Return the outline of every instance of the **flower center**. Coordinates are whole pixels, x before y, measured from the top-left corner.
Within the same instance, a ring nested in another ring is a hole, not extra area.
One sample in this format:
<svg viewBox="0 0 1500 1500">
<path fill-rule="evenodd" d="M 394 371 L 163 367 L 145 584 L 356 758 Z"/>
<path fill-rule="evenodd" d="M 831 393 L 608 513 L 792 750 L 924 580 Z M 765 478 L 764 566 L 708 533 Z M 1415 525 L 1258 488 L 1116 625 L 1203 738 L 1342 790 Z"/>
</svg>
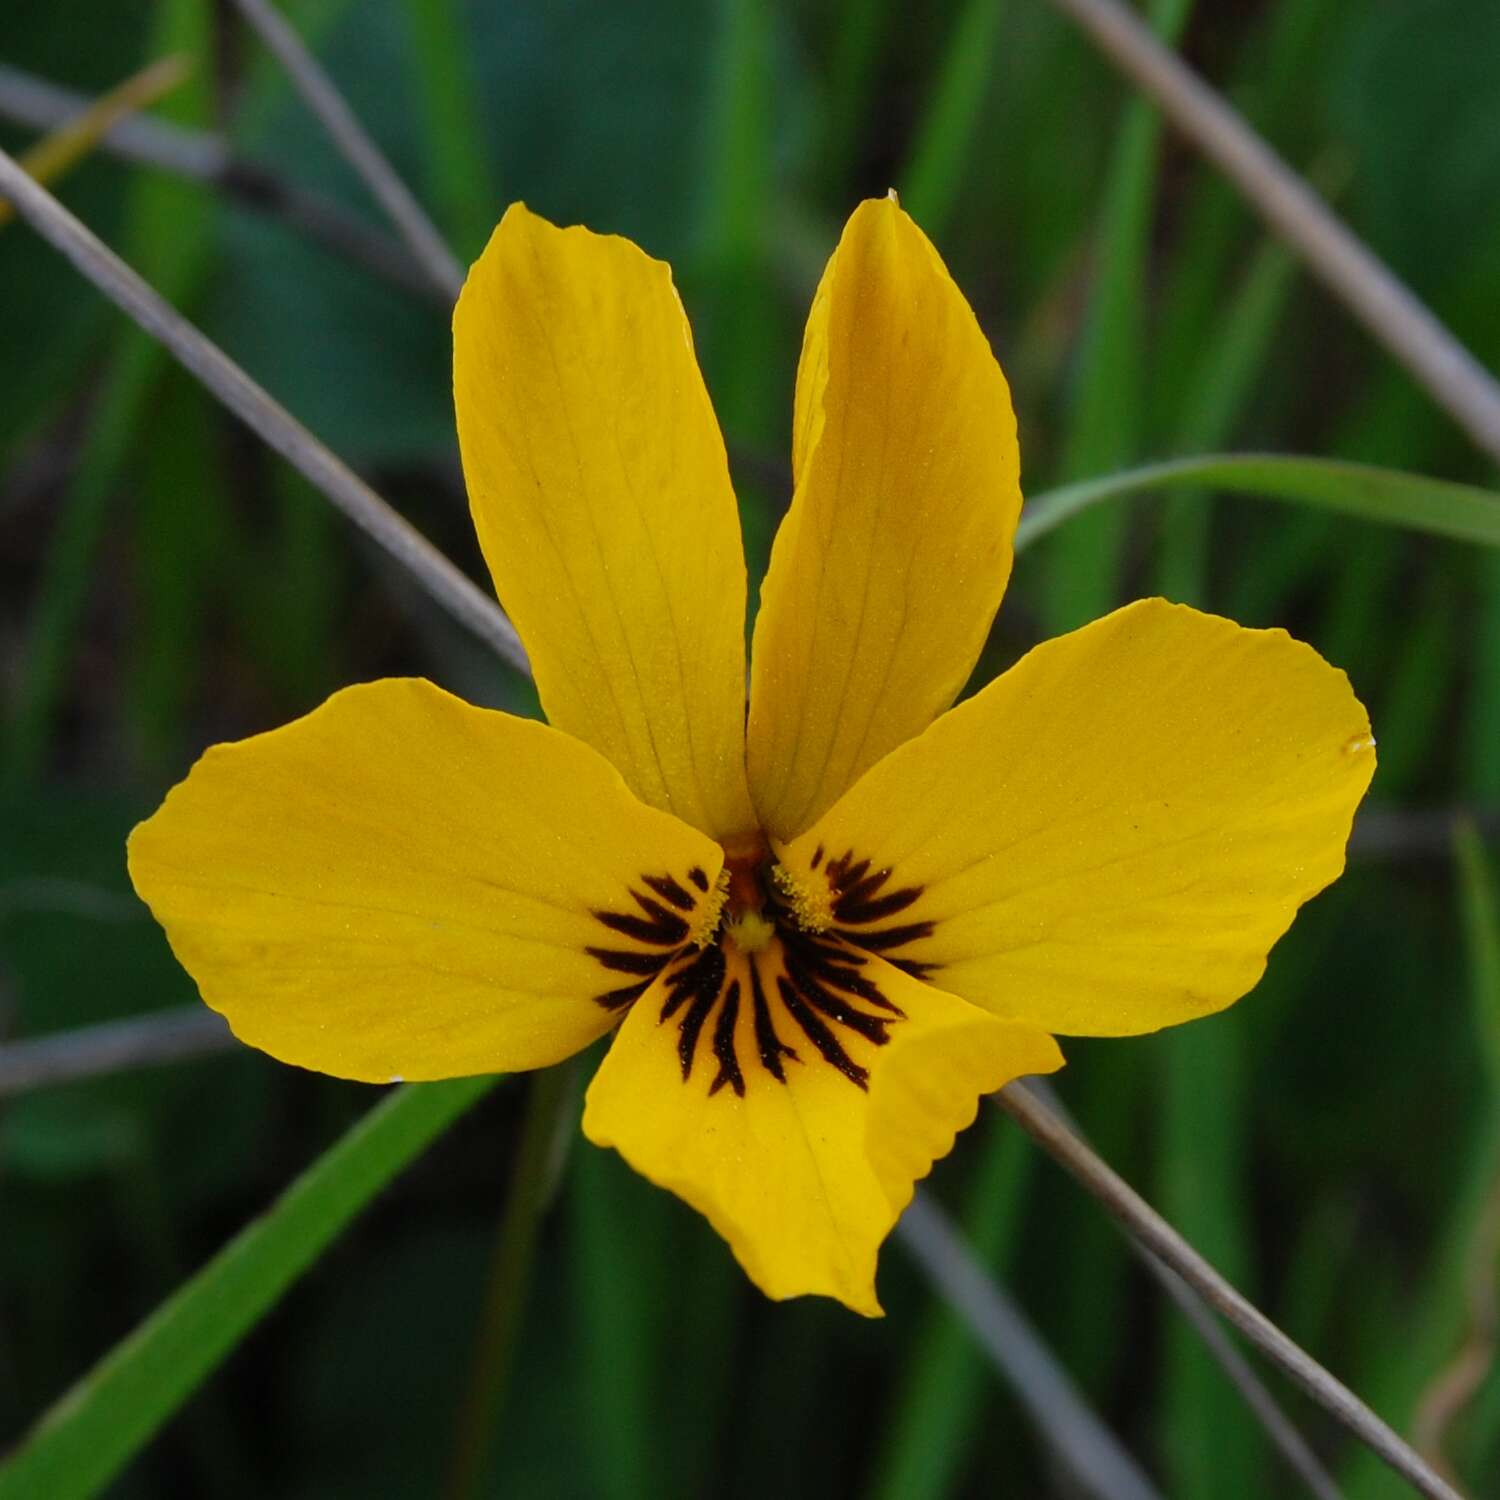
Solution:
<svg viewBox="0 0 1500 1500">
<path fill-rule="evenodd" d="M 763 836 L 757 836 L 755 843 L 726 848 L 724 867 L 727 896 L 725 910 L 726 918 L 731 922 L 747 914 L 760 912 L 765 905 L 767 897 L 766 876 L 772 865 L 769 848 Z"/>
<path fill-rule="evenodd" d="M 611 935 L 610 942 L 586 949 L 608 974 L 624 979 L 595 997 L 599 1005 L 622 1012 L 651 993 L 659 1025 L 674 1024 L 683 1082 L 691 1081 L 700 1052 L 709 1052 L 718 1067 L 707 1088 L 711 1097 L 726 1088 L 743 1098 L 749 1078 L 760 1075 L 785 1085 L 789 1067 L 828 1065 L 858 1087 L 867 1088 L 872 1050 L 888 1042 L 888 1028 L 905 1017 L 874 977 L 874 954 L 920 979 L 933 967 L 900 951 L 934 930 L 910 911 L 923 893 L 851 852 L 825 861 L 819 848 L 808 881 L 798 882 L 774 860 L 763 836 L 726 848 L 723 872 L 714 888 L 696 866 L 683 877 L 645 872 L 630 893 L 635 908 L 592 913 Z"/>
<path fill-rule="evenodd" d="M 726 915 L 722 934 L 741 954 L 753 954 L 764 950 L 776 935 L 776 925 L 759 910 L 743 912 L 734 916 Z"/>
<path fill-rule="evenodd" d="M 764 837 L 758 836 L 752 845 L 726 850 L 725 866 L 725 901 L 721 923 L 721 933 L 740 953 L 753 954 L 764 950 L 776 934 L 775 918 L 765 915 L 769 894 L 767 883 L 773 863 Z"/>
</svg>

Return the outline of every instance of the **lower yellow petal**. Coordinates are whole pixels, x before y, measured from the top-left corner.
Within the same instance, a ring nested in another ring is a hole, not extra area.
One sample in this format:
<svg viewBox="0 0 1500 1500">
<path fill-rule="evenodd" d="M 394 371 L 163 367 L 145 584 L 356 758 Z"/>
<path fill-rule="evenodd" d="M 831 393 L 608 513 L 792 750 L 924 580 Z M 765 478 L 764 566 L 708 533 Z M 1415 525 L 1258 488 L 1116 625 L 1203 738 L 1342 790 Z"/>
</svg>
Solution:
<svg viewBox="0 0 1500 1500">
<path fill-rule="evenodd" d="M 129 840 L 130 875 L 210 1006 L 224 1014 L 239 1038 L 289 1063 L 359 1080 L 430 1079 L 541 1066 L 567 1057 L 604 1032 L 669 959 L 717 920 L 719 847 L 682 823 L 635 800 L 611 765 L 590 748 L 549 726 L 470 706 L 421 680 L 393 680 L 344 690 L 306 717 L 273 732 L 210 750 Z"/>
<path fill-rule="evenodd" d="M 771 1298 L 825 1294 L 868 1316 L 881 1313 L 874 1286 L 878 1249 L 922 1178 L 975 1116 L 979 1098 L 1021 1074 L 1053 1071 L 1063 1060 L 1050 1036 L 996 1020 L 972 1005 L 919 982 L 881 960 L 841 948 L 836 964 L 852 976 L 853 995 L 815 1015 L 785 987 L 786 955 L 777 939 L 753 956 L 726 945 L 706 984 L 664 976 L 630 1011 L 588 1091 L 583 1130 L 598 1145 L 616 1147 L 634 1168 L 703 1212 L 756 1284 Z M 850 1011 L 862 1018 L 861 1030 L 848 1025 Z M 799 1023 L 788 1001 L 811 1019 Z"/>
<path fill-rule="evenodd" d="M 807 834 L 777 851 L 801 919 L 843 934 L 1002 1016 L 1063 1033 L 1104 1035 L 1149 1031 L 1217 1010 L 1251 989 L 1299 906 L 1340 874 L 1353 813 L 1374 774 L 1375 754 L 1368 718 L 1343 674 L 1282 631 L 1253 630 L 1161 600 L 1148 599 L 1038 648 L 1010 671 L 879 763 Z"/>
</svg>

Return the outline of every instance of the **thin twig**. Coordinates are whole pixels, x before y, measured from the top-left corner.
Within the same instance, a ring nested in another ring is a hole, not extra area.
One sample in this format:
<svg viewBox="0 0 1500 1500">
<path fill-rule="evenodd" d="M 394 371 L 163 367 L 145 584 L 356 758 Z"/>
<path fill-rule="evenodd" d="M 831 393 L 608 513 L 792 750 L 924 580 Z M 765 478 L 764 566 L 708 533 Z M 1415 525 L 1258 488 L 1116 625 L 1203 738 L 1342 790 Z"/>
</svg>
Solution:
<svg viewBox="0 0 1500 1500">
<path fill-rule="evenodd" d="M 412 574 L 440 604 L 520 671 L 529 670 L 519 637 L 496 603 L 185 318 L 174 309 L 42 187 L 27 176 L 7 153 L 0 149 L 0 195 L 91 282 L 171 352 L 187 370 Z"/>
<path fill-rule="evenodd" d="M 1485 838 L 1500 839 L 1500 810 L 1460 808 L 1414 809 L 1382 808 L 1361 809 L 1356 816 L 1348 847 L 1351 858 L 1386 859 L 1451 857 L 1455 827 L 1468 822 Z"/>
<path fill-rule="evenodd" d="M 1500 384 L 1452 335 L 1428 308 L 1331 212 L 1315 192 L 1259 138 L 1236 111 L 1154 36 L 1132 10 L 1115 0 L 1051 0 L 1089 34 L 1100 48 L 1229 179 L 1308 266 L 1488 455 L 1500 461 Z"/>
<path fill-rule="evenodd" d="M 227 1051 L 237 1045 L 224 1019 L 204 1006 L 189 1006 L 0 1045 L 0 1098 L 17 1095 L 41 1087 Z"/>
<path fill-rule="evenodd" d="M 1013 1082 L 994 1096 L 998 1104 L 1111 1213 L 1130 1234 L 1173 1270 L 1317 1402 L 1420 1492 L 1436 1500 L 1462 1500 L 1458 1493 L 1364 1403 L 1286 1335 L 1239 1292 L 1058 1118 L 1027 1086 Z"/>
<path fill-rule="evenodd" d="M 204 181 L 217 177 L 229 152 L 224 140 L 211 133 L 174 124 L 139 113 L 115 123 L 102 137 L 101 146 L 120 157 Z M 13 124 L 47 132 L 78 116 L 94 102 L 91 96 L 62 86 L 5 63 L 0 63 L 0 116 Z"/>
<path fill-rule="evenodd" d="M 992 1364 L 1011 1387 L 1055 1457 L 1087 1494 L 1106 1500 L 1159 1500 L 1159 1492 L 1121 1443 L 1084 1401 L 1071 1379 L 1014 1304 L 974 1258 L 972 1252 L 935 1202 L 920 1191 L 902 1216 L 895 1233 L 986 1352 Z"/>
<path fill-rule="evenodd" d="M 377 201 L 434 283 L 453 302 L 463 285 L 463 269 L 420 204 L 397 175 L 314 56 L 276 8 L 266 0 L 235 0 L 238 9 L 286 70 L 296 90 Z"/>
<path fill-rule="evenodd" d="M 351 260 L 407 292 L 447 309 L 451 303 L 444 290 L 435 286 L 422 268 L 399 242 L 323 196 L 295 185 L 254 161 L 231 155 L 226 158 L 222 172 L 210 182 L 244 205 L 305 235 L 338 258 Z"/>
<path fill-rule="evenodd" d="M 1132 1237 L 1128 1242 L 1133 1253 L 1183 1313 L 1225 1375 L 1262 1426 L 1277 1451 L 1318 1500 L 1342 1500 L 1339 1487 L 1237 1346 L 1230 1339 L 1215 1315 L 1183 1278 L 1141 1242 Z M 1028 1086 L 1085 1145 L 1088 1140 L 1062 1104 L 1055 1089 L 1043 1078 L 1032 1079 Z"/>
<path fill-rule="evenodd" d="M 422 268 L 399 243 L 329 199 L 284 180 L 264 166 L 236 154 L 221 136 L 136 114 L 115 124 L 101 139 L 100 148 L 120 158 L 186 178 L 222 192 L 247 207 L 286 224 L 340 258 L 351 260 L 403 288 L 447 306 L 452 302 L 446 291 L 435 288 Z M 0 118 L 37 130 L 53 130 L 89 107 L 89 97 L 0 63 Z"/>
<path fill-rule="evenodd" d="M 86 103 L 74 114 L 18 158 L 28 173 L 41 182 L 54 183 L 92 154 L 112 127 L 146 108 L 180 84 L 190 73 L 190 59 L 180 52 L 156 60 L 109 91 Z M 0 200 L 0 225 L 8 222 L 13 215 L 9 205 Z"/>
<path fill-rule="evenodd" d="M 1218 1320 L 1183 1278 L 1134 1240 L 1130 1242 L 1144 1265 L 1191 1324 L 1208 1351 L 1262 1427 L 1284 1461 L 1318 1500 L 1342 1500 L 1342 1493 L 1305 1438 L 1288 1417 L 1242 1353 L 1227 1336 Z"/>
<path fill-rule="evenodd" d="M 134 897 L 84 881 L 63 877 L 31 875 L 17 877 L 0 885 L 0 920 L 12 912 L 32 912 L 70 915 L 97 921 L 120 923 L 144 922 L 150 915 L 142 903 Z"/>
</svg>

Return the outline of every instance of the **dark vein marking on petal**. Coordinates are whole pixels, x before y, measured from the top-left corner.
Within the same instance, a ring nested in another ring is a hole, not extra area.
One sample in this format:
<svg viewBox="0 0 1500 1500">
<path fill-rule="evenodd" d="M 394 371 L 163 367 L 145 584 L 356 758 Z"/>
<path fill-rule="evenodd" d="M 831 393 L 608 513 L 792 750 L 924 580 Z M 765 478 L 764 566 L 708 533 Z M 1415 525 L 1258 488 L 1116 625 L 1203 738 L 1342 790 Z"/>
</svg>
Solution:
<svg viewBox="0 0 1500 1500">
<path fill-rule="evenodd" d="M 595 996 L 595 1002 L 608 1009 L 617 1009 L 633 1003 L 648 989 L 653 981 L 654 976 L 650 976 L 635 984 L 614 989 Z"/>
<path fill-rule="evenodd" d="M 810 971 L 826 984 L 857 996 L 890 1012 L 897 1017 L 904 1017 L 905 1012 L 885 995 L 874 981 L 859 971 L 865 961 L 865 956 L 847 948 L 819 941 L 803 935 L 786 943 L 789 959 L 793 955 Z"/>
<path fill-rule="evenodd" d="M 937 963 L 886 955 L 885 961 L 917 980 L 926 980 L 942 966 Z"/>
<path fill-rule="evenodd" d="M 849 851 L 838 860 L 830 863 L 826 872 L 832 889 L 838 894 L 843 895 L 864 878 L 869 869 L 870 863 L 869 859 L 863 859 L 851 865 L 849 861 L 853 859 L 853 852 Z"/>
<path fill-rule="evenodd" d="M 823 1059 L 863 1090 L 868 1088 L 868 1070 L 853 1060 L 827 1026 L 809 1007 L 791 981 L 785 975 L 777 975 L 777 984 L 785 1008 L 807 1036 Z"/>
<path fill-rule="evenodd" d="M 598 909 L 591 913 L 601 924 L 614 931 L 641 941 L 665 947 L 680 944 L 691 931 L 687 922 L 652 899 L 632 890 L 632 896 L 648 915 L 644 918 L 627 913 Z"/>
<path fill-rule="evenodd" d="M 689 997 L 707 996 L 710 1002 L 720 993 L 725 973 L 725 960 L 721 947 L 714 945 L 701 951 L 667 979 L 668 997 L 662 1008 L 660 1021 L 669 1020 Z"/>
<path fill-rule="evenodd" d="M 887 949 L 901 946 L 931 935 L 935 929 L 935 924 L 929 920 L 875 930 L 853 931 L 835 928 L 832 933 L 845 941 L 871 951 L 882 953 Z"/>
<path fill-rule="evenodd" d="M 699 1035 L 718 997 L 718 989 L 697 992 L 681 1021 L 678 1049 L 683 1081 L 687 1081 L 690 1076 Z"/>
<path fill-rule="evenodd" d="M 890 1016 L 873 1016 L 854 1007 L 822 984 L 800 964 L 788 956 L 788 977 L 799 993 L 814 1009 L 877 1045 L 885 1045 L 888 1040 L 887 1029 L 895 1018 Z"/>
<path fill-rule="evenodd" d="M 840 891 L 836 907 L 845 904 L 857 905 L 863 903 L 888 882 L 892 873 L 889 868 L 880 869 L 849 885 Z"/>
<path fill-rule="evenodd" d="M 642 873 L 638 879 L 651 894 L 631 886 L 626 890 L 637 911 L 597 908 L 590 914 L 608 931 L 646 946 L 640 949 L 613 946 L 587 946 L 584 951 L 608 971 L 644 976 L 646 984 L 609 989 L 594 998 L 608 1009 L 618 1009 L 634 1002 L 665 967 L 682 953 L 692 930 L 688 918 L 699 905 L 690 891 L 670 873 Z"/>
<path fill-rule="evenodd" d="M 727 1082 L 738 1097 L 745 1097 L 745 1084 L 734 1043 L 740 996 L 740 982 L 736 979 L 731 981 L 724 995 L 716 1021 L 713 1039 L 713 1051 L 719 1063 L 719 1070 L 709 1090 L 710 1097 L 716 1094 Z"/>
<path fill-rule="evenodd" d="M 688 872 L 688 879 L 702 892 L 707 892 L 709 888 L 709 882 L 705 871 L 700 867 L 694 866 Z"/>
<path fill-rule="evenodd" d="M 655 976 L 673 955 L 635 950 L 621 950 L 587 946 L 584 951 L 607 969 L 611 971 Z"/>
<path fill-rule="evenodd" d="M 916 884 L 891 886 L 894 870 L 888 866 L 871 869 L 872 860 L 858 856 L 852 848 L 826 864 L 823 872 L 830 890 L 833 925 L 830 935 L 896 962 L 890 951 L 932 935 L 937 925 L 932 920 L 912 921 L 884 926 L 877 926 L 914 906 L 925 892 L 925 885 Z M 906 959 L 900 966 L 915 977 L 922 978 L 939 966 L 931 963 Z"/>
<path fill-rule="evenodd" d="M 670 875 L 671 874 L 657 876 L 641 875 L 642 882 L 659 897 L 681 911 L 690 912 L 696 907 L 695 897 Z"/>
<path fill-rule="evenodd" d="M 632 898 L 652 922 L 662 930 L 676 933 L 680 928 L 680 935 L 667 939 L 676 942 L 686 937 L 690 927 L 681 915 L 669 910 L 658 901 L 632 888 L 630 892 Z"/>
<path fill-rule="evenodd" d="M 777 1082 L 787 1082 L 781 1058 L 788 1057 L 795 1061 L 801 1061 L 795 1050 L 781 1041 L 775 1030 L 759 969 L 758 956 L 751 956 L 749 961 L 756 1041 L 761 1063 Z"/>
<path fill-rule="evenodd" d="M 857 901 L 848 896 L 839 899 L 833 906 L 833 914 L 837 921 L 846 925 L 863 925 L 882 920 L 908 908 L 921 897 L 925 888 L 921 886 L 908 886 L 872 899 Z"/>
</svg>

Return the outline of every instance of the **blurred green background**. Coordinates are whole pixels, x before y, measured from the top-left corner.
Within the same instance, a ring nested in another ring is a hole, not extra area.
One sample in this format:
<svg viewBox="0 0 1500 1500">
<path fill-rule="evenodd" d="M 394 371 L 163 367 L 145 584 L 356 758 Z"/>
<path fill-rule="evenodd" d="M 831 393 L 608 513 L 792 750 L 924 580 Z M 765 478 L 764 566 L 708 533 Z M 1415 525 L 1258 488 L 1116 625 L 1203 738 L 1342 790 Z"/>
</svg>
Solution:
<svg viewBox="0 0 1500 1500">
<path fill-rule="evenodd" d="M 1347 457 L 1490 485 L 1489 466 L 1210 172 L 1160 125 L 1044 0 L 739 0 L 470 4 L 447 0 L 309 0 L 286 9 L 465 259 L 514 198 L 557 220 L 625 233 L 674 265 L 728 441 L 756 575 L 786 496 L 792 376 L 810 290 L 849 208 L 894 184 L 943 251 L 1012 380 L 1028 491 L 1170 455 L 1234 447 Z M 1070 1045 L 1060 1089 L 1104 1153 L 1289 1331 L 1401 1428 L 1468 1335 L 1497 1263 L 1480 1230 L 1500 1190 L 1500 967 L 1493 842 L 1500 799 L 1500 555 L 1282 504 L 1180 492 L 1089 512 L 1021 559 L 977 682 L 1042 638 L 1150 591 L 1295 632 L 1347 670 L 1374 719 L 1382 763 L 1346 878 L 1302 914 L 1256 992 L 1227 1014 L 1154 1039 Z M 0 686 L 6 709 L 0 832 L 0 1042 L 195 1000 L 124 874 L 124 836 L 209 743 L 281 724 L 350 681 L 419 672 L 476 701 L 535 712 L 535 699 L 29 232 L 0 228 Z M 702 1220 L 572 1133 L 559 1189 L 547 1215 L 484 1493 L 541 1497 L 1054 1495 L 1068 1492 L 1009 1394 L 897 1245 L 882 1260 L 883 1324 L 820 1303 L 766 1304 Z M 113 1496 L 421 1496 L 441 1491 L 525 1096 L 519 1079 L 490 1097 L 425 1155 L 294 1289 L 109 1491 Z M 0 1100 L 0 1449 L 370 1106 L 376 1095 L 242 1052 Z M 1493 369 L 1500 361 L 1500 12 L 1493 0 L 1151 0 L 1152 19 Z M 463 566 L 483 578 L 456 463 L 446 311 L 227 195 L 98 155 L 60 185 L 62 198 Z M 1223 1499 L 1295 1492 L 1257 1427 L 1097 1209 L 1000 1119 L 984 1115 L 932 1182 L 1093 1402 L 1170 1495 Z M 358 185 L 229 7 L 196 0 L 10 0 L 0 18 L 0 62 L 96 94 L 163 53 L 187 50 L 195 70 L 154 113 L 227 136 L 238 152 L 382 227 Z M 1492 1372 L 1446 1431 L 1446 1453 L 1476 1495 L 1500 1496 L 1500 1377 Z M 1353 1498 L 1404 1492 L 1311 1407 L 1285 1394 Z M 21 149 L 37 134 L 0 123 L 0 145 Z"/>
</svg>

